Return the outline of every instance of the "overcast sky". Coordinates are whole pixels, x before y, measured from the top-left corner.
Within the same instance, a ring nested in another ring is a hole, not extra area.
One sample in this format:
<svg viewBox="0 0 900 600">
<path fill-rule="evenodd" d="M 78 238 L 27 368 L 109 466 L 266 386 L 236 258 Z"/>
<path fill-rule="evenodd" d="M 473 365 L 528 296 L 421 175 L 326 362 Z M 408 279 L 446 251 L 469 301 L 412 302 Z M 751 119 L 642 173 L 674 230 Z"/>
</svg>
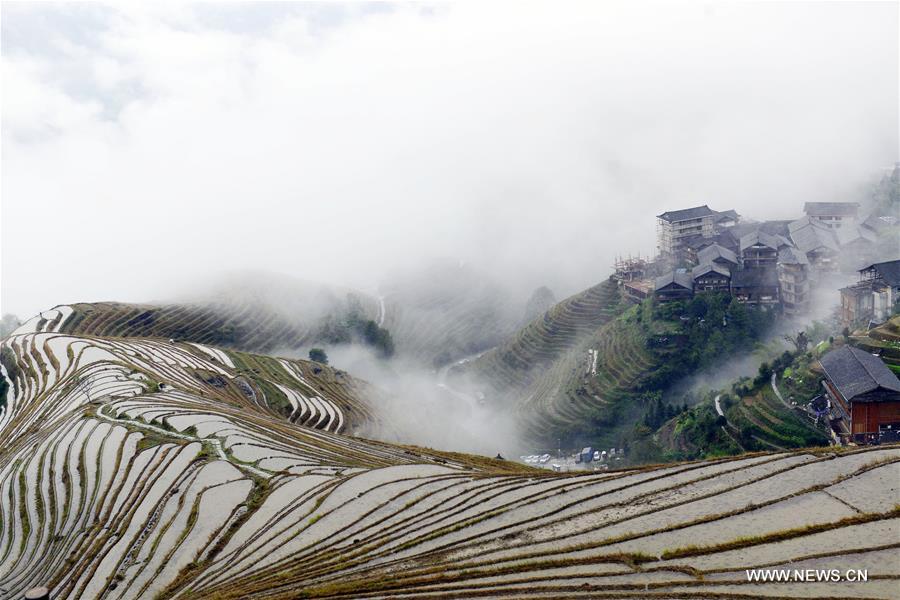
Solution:
<svg viewBox="0 0 900 600">
<path fill-rule="evenodd" d="M 433 5 L 210 4 L 105 8 L 98 5 L 2 4 L 2 311 L 25 315 L 67 301 L 164 299 L 201 274 L 255 267 L 315 280 L 369 288 L 387 269 L 434 257 L 457 257 L 524 286 L 551 285 L 560 296 L 605 278 L 615 252 L 651 251 L 655 213 L 701 203 L 762 218 L 797 216 L 804 201 L 852 199 L 867 179 L 898 159 L 898 3 L 588 3 L 500 4 L 471 2 Z"/>
</svg>

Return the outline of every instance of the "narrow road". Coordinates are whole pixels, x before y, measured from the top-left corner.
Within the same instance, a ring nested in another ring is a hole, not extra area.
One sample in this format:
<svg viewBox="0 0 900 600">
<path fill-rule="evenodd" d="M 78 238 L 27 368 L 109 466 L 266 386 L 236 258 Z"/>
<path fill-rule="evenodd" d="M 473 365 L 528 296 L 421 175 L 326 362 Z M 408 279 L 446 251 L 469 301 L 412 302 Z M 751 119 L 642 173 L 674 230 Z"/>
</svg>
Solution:
<svg viewBox="0 0 900 600">
<path fill-rule="evenodd" d="M 383 326 L 385 319 L 386 312 L 385 303 L 385 298 L 383 295 L 379 295 L 378 298 L 380 306 L 380 310 L 377 322 L 378 326 L 381 327 Z"/>
<path fill-rule="evenodd" d="M 727 418 L 721 407 L 720 400 L 722 394 L 717 394 L 714 399 L 714 403 L 717 414 L 726 420 L 726 424 L 721 427 L 722 431 L 743 451 L 746 451 L 746 449 L 735 436 L 731 430 L 732 429 L 739 434 L 739 430 L 727 422 Z"/>
<path fill-rule="evenodd" d="M 458 360 L 445 365 L 438 370 L 437 377 L 437 383 L 439 386 L 446 387 L 446 380 L 450 370 L 454 367 L 459 366 L 478 358 L 490 350 L 488 349 L 462 358 Z"/>
<path fill-rule="evenodd" d="M 454 362 L 449 363 L 438 370 L 436 380 L 436 386 L 445 390 L 460 399 L 468 406 L 470 410 L 475 410 L 479 408 L 479 398 L 451 387 L 447 384 L 447 380 L 449 372 L 452 368 L 466 363 L 479 357 L 491 349 L 489 349 L 478 353 L 467 356 Z"/>
<path fill-rule="evenodd" d="M 100 418 L 109 422 L 121 425 L 126 425 L 154 432 L 160 435 L 193 442 L 204 443 L 209 443 L 214 449 L 220 460 L 228 462 L 239 469 L 247 471 L 257 476 L 266 478 L 272 475 L 266 472 L 249 465 L 229 460 L 223 448 L 220 440 L 216 437 L 208 437 L 202 438 L 164 429 L 156 426 L 129 419 L 115 418 L 106 414 L 102 409 L 106 407 L 100 407 L 95 414 Z"/>
<path fill-rule="evenodd" d="M 776 380 L 778 375 L 773 371 L 771 378 L 771 385 L 775 394 L 784 406 L 790 410 L 793 408 L 785 401 L 780 391 L 777 386 Z"/>
</svg>

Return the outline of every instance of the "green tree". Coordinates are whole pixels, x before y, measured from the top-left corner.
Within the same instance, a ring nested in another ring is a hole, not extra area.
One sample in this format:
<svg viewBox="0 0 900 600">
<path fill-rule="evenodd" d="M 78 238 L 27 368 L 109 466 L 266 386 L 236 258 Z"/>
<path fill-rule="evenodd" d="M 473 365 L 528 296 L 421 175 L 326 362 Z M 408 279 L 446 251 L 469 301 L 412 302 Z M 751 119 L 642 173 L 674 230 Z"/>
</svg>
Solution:
<svg viewBox="0 0 900 600">
<path fill-rule="evenodd" d="M 310 360 L 323 364 L 328 365 L 328 357 L 326 353 L 323 349 L 319 348 L 311 348 L 308 354 Z"/>
<path fill-rule="evenodd" d="M 387 329 L 379 327 L 375 321 L 370 320 L 365 323 L 362 333 L 364 341 L 369 345 L 377 349 L 382 357 L 387 358 L 393 356 L 395 350 L 391 334 Z"/>
</svg>

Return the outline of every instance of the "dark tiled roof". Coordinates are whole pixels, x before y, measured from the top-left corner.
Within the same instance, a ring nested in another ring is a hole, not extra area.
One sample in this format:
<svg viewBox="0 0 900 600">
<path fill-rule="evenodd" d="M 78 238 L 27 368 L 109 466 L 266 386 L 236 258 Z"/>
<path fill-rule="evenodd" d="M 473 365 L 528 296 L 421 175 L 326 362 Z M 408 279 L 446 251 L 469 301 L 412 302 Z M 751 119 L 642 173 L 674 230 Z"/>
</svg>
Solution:
<svg viewBox="0 0 900 600">
<path fill-rule="evenodd" d="M 865 228 L 875 232 L 879 232 L 889 227 L 892 223 L 893 217 L 885 215 L 879 215 L 874 212 L 870 214 L 863 220 L 862 225 Z"/>
<path fill-rule="evenodd" d="M 776 236 L 767 233 L 761 230 L 757 230 L 746 234 L 740 238 L 740 248 L 742 251 L 749 247 L 758 244 L 760 244 L 776 250 L 783 244 Z"/>
<path fill-rule="evenodd" d="M 776 236 L 779 235 L 787 236 L 789 232 L 788 227 L 791 221 L 787 220 L 772 220 L 760 222 L 743 222 L 725 231 L 733 231 L 737 239 L 749 233 L 757 231 L 762 231 L 767 234 Z"/>
<path fill-rule="evenodd" d="M 873 243 L 878 240 L 876 234 L 868 229 L 860 226 L 849 225 L 845 225 L 834 230 L 839 243 L 843 246 L 856 242 L 869 243 Z"/>
<path fill-rule="evenodd" d="M 730 209 L 725 211 L 719 211 L 714 219 L 715 222 L 719 222 L 725 220 L 732 220 L 736 221 L 740 218 L 738 214 L 734 209 Z"/>
<path fill-rule="evenodd" d="M 778 264 L 793 264 L 808 265 L 809 261 L 805 253 L 797 249 L 788 247 L 780 250 L 778 254 Z"/>
<path fill-rule="evenodd" d="M 718 244 L 713 244 L 698 251 L 698 259 L 701 264 L 710 263 L 718 259 L 724 259 L 733 264 L 738 264 L 738 259 L 734 252 Z"/>
<path fill-rule="evenodd" d="M 670 284 L 674 283 L 689 290 L 693 289 L 692 276 L 685 272 L 677 272 L 673 271 L 655 279 L 655 290 L 659 290 Z"/>
<path fill-rule="evenodd" d="M 704 263 L 693 268 L 691 275 L 693 280 L 712 271 L 721 275 L 728 277 L 730 277 L 730 271 L 727 267 L 714 263 Z"/>
<path fill-rule="evenodd" d="M 804 211 L 807 215 L 814 216 L 855 216 L 858 211 L 859 203 L 851 202 L 806 202 L 804 205 Z"/>
<path fill-rule="evenodd" d="M 893 287 L 900 286 L 900 260 L 896 260 L 873 264 L 860 270 L 862 272 L 873 268 L 878 275 L 884 282 Z"/>
<path fill-rule="evenodd" d="M 790 222 L 788 225 L 788 229 L 789 235 L 793 234 L 797 230 L 809 226 L 813 226 L 822 229 L 827 230 L 830 228 L 820 221 L 807 216 Z"/>
<path fill-rule="evenodd" d="M 836 251 L 840 248 L 834 231 L 810 218 L 806 217 L 793 222 L 789 224 L 790 233 L 790 237 L 796 247 L 802 251 L 807 253 L 824 248 Z"/>
<path fill-rule="evenodd" d="M 733 252 L 738 251 L 740 235 L 738 231 L 736 231 L 740 226 L 739 224 L 738 226 L 726 229 L 718 235 L 715 238 L 716 243 L 725 248 Z"/>
<path fill-rule="evenodd" d="M 880 359 L 857 348 L 849 346 L 843 346 L 842 348 L 832 351 L 823 356 L 820 361 L 828 378 L 848 401 L 860 395 L 876 389 L 880 387 L 900 394 L 900 381 Z"/>
<path fill-rule="evenodd" d="M 773 268 L 752 268 L 734 271 L 732 274 L 732 288 L 769 288 L 778 286 L 777 271 Z"/>
<path fill-rule="evenodd" d="M 706 205 L 696 207 L 672 211 L 668 211 L 659 215 L 658 218 L 671 223 L 716 215 L 717 213 L 711 209 Z"/>
<path fill-rule="evenodd" d="M 705 237 L 701 234 L 679 238 L 679 244 L 683 247 L 697 249 L 703 248 L 714 243 L 713 238 Z"/>
</svg>

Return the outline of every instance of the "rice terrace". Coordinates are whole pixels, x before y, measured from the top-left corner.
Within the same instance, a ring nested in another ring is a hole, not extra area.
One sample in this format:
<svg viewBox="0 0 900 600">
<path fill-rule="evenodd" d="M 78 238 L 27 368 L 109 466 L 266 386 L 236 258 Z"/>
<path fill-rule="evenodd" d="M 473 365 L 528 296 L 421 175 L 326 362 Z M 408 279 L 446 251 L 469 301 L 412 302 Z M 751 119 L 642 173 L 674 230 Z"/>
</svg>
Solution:
<svg viewBox="0 0 900 600">
<path fill-rule="evenodd" d="M 12 386 L 0 420 L 0 517 L 0 592 L 10 599 L 37 585 L 52 587 L 55 598 L 156 598 L 609 597 L 613 598 L 736 597 L 822 598 L 836 595 L 828 583 L 748 583 L 745 568 L 819 568 L 825 565 L 866 566 L 867 583 L 841 584 L 839 597 L 891 597 L 897 588 L 899 447 L 878 447 L 782 452 L 588 474 L 559 474 L 502 461 L 371 441 L 358 436 L 378 417 L 359 395 L 357 382 L 308 362 L 258 356 L 192 343 L 143 338 L 107 338 L 59 333 L 73 309 L 62 305 L 25 324 L 2 343 L 4 374 Z"/>
</svg>

